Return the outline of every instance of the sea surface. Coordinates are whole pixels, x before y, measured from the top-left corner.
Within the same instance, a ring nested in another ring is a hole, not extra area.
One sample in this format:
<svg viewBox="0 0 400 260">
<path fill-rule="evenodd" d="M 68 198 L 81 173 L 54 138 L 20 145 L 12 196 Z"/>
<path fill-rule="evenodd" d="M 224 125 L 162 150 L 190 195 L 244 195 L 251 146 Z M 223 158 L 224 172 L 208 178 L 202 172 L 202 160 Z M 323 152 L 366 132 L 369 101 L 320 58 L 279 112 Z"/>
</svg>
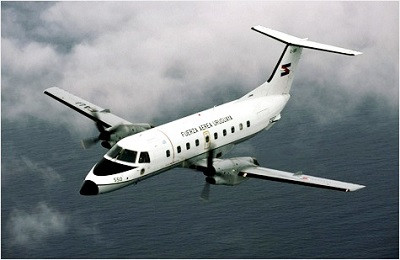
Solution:
<svg viewBox="0 0 400 260">
<path fill-rule="evenodd" d="M 142 182 L 108 194 L 90 197 L 81 196 L 78 191 L 87 173 L 106 151 L 100 146 L 85 151 L 80 147 L 79 138 L 62 126 L 34 118 L 28 118 L 22 122 L 2 117 L 1 138 L 1 253 L 3 258 L 293 258 L 399 258 L 399 124 L 398 105 L 394 108 L 379 98 L 366 96 L 343 115 L 332 116 L 332 120 L 322 120 L 326 111 L 322 111 L 320 116 L 292 98 L 282 114 L 282 119 L 272 128 L 237 146 L 228 156 L 255 156 L 263 166 L 288 171 L 302 171 L 307 174 L 362 184 L 368 187 L 356 192 L 347 193 L 261 180 L 249 180 L 237 186 L 212 186 L 209 202 L 199 198 L 205 181 L 202 173 L 187 169 L 174 169 Z"/>
</svg>

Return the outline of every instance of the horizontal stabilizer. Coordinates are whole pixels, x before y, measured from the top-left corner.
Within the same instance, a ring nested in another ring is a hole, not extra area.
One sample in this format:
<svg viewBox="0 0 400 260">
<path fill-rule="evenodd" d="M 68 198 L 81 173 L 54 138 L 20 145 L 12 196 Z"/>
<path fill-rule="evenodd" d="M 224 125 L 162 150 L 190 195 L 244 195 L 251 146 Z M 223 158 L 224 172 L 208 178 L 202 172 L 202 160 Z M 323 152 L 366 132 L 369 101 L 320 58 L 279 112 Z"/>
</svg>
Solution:
<svg viewBox="0 0 400 260">
<path fill-rule="evenodd" d="M 353 56 L 362 54 L 362 52 L 346 49 L 329 45 L 319 43 L 310 41 L 306 40 L 308 39 L 303 39 L 290 35 L 274 30 L 258 25 L 251 28 L 260 33 L 270 37 L 274 39 L 287 44 L 316 50 L 324 51 L 341 54 Z"/>
<path fill-rule="evenodd" d="M 355 191 L 363 188 L 366 186 L 350 183 L 344 182 L 323 178 L 316 177 L 305 175 L 300 172 L 294 173 L 281 171 L 277 170 L 254 166 L 250 167 L 247 167 L 241 170 L 239 175 L 245 177 L 264 179 L 274 181 L 283 182 L 302 185 L 327 189 L 343 191 L 347 192 L 351 191 Z"/>
</svg>

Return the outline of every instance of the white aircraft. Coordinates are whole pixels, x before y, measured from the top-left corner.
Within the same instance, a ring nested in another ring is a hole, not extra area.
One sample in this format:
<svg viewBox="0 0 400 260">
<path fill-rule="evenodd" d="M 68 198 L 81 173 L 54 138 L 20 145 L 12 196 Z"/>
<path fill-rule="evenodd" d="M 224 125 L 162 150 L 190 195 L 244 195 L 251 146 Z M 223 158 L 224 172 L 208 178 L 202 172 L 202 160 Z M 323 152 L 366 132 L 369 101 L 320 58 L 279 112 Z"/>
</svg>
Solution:
<svg viewBox="0 0 400 260">
<path fill-rule="evenodd" d="M 260 26 L 251 28 L 256 31 L 286 44 L 284 49 L 269 79 L 264 83 L 249 93 L 238 99 L 186 117 L 155 127 L 149 124 L 134 124 L 111 113 L 109 109 L 104 109 L 56 87 L 46 89 L 44 93 L 95 121 L 97 127 L 100 133 L 98 137 L 93 138 L 82 141 L 84 147 L 88 147 L 100 141 L 103 146 L 110 149 L 96 165 L 92 168 L 86 177 L 80 190 L 81 195 L 95 195 L 113 191 L 138 182 L 166 171 L 175 167 L 184 167 L 198 170 L 204 173 L 206 182 L 202 194 L 203 198 L 208 199 L 210 184 L 221 185 L 236 185 L 250 178 L 256 178 L 335 190 L 346 191 L 353 191 L 366 187 L 361 185 L 305 175 L 300 172 L 292 173 L 261 167 L 255 158 L 249 157 L 239 157 L 222 159 L 235 145 L 248 139 L 265 129 L 267 130 L 281 119 L 281 112 L 290 98 L 289 93 L 293 79 L 303 48 L 318 50 L 353 56 L 362 54 L 359 52 L 301 39 L 290 35 Z"/>
</svg>

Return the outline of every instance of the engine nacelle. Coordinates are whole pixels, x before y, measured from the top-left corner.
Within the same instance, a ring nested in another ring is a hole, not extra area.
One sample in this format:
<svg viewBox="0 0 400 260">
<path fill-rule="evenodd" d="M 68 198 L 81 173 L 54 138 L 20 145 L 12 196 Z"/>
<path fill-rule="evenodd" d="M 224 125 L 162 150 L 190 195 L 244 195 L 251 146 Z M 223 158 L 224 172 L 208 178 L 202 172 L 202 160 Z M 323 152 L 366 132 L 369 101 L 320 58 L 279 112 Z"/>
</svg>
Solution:
<svg viewBox="0 0 400 260">
<path fill-rule="evenodd" d="M 213 159 L 213 167 L 215 170 L 215 174 L 207 177 L 206 180 L 208 183 L 216 185 L 227 185 L 231 186 L 239 184 L 248 178 L 239 176 L 240 171 L 245 168 L 251 166 L 258 166 L 259 164 L 255 158 L 247 157 L 235 157 L 237 158 L 223 159 Z"/>
<path fill-rule="evenodd" d="M 133 135 L 142 132 L 151 128 L 153 127 L 151 125 L 143 124 L 133 125 L 135 124 L 129 125 L 122 125 L 122 124 L 115 127 L 111 127 L 110 130 L 109 130 L 104 133 L 109 133 L 109 136 L 105 138 L 106 140 L 101 143 L 102 146 L 108 149 L 112 147 L 120 140 L 131 135 Z"/>
</svg>

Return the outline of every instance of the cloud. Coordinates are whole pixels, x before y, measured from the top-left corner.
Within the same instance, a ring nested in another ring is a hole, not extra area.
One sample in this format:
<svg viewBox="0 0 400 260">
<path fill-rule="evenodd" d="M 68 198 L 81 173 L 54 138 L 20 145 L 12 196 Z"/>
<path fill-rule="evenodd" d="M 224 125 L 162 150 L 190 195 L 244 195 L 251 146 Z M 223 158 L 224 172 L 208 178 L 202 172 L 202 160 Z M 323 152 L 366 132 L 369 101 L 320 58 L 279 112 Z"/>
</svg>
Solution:
<svg viewBox="0 0 400 260">
<path fill-rule="evenodd" d="M 22 168 L 26 167 L 28 170 L 32 171 L 37 174 L 47 182 L 50 183 L 57 181 L 61 181 L 62 179 L 61 175 L 56 172 L 53 168 L 46 165 L 42 163 L 34 162 L 27 157 L 25 156 L 21 156 L 21 161 L 23 164 Z"/>
<path fill-rule="evenodd" d="M 39 202 L 36 207 L 29 212 L 14 208 L 10 214 L 7 226 L 13 244 L 28 246 L 39 244 L 44 240 L 54 236 L 65 234 L 67 227 L 68 218 L 57 210 L 50 208 L 45 202 Z"/>
<path fill-rule="evenodd" d="M 51 239 L 63 239 L 64 235 L 73 236 L 77 236 L 84 237 L 88 243 L 96 243 L 100 245 L 111 244 L 105 238 L 97 221 L 93 220 L 88 221 L 82 218 L 80 210 L 73 210 L 66 213 L 58 210 L 51 206 L 46 202 L 42 201 L 37 203 L 35 207 L 22 209 L 17 207 L 12 209 L 6 220 L 6 230 L 9 244 L 3 246 L 12 250 L 18 250 L 18 248 L 25 248 L 29 249 L 39 247 L 52 242 Z"/>
<path fill-rule="evenodd" d="M 362 96 L 367 95 L 380 95 L 394 107 L 398 106 L 398 3 L 390 2 L 306 2 L 262 2 L 173 3 L 165 2 L 56 2 L 36 8 L 35 4 L 27 5 L 23 2 L 5 5 L 2 11 L 2 21 L 7 29 L 2 38 L 2 91 L 3 113 L 6 118 L 17 119 L 32 116 L 57 123 L 79 126 L 81 117 L 71 116 L 76 112 L 70 111 L 41 93 L 45 88 L 56 85 L 105 108 L 109 108 L 118 115 L 135 122 L 164 122 L 165 118 L 176 118 L 240 97 L 267 79 L 283 48 L 281 44 L 250 30 L 251 26 L 260 24 L 315 41 L 363 51 L 364 55 L 352 57 L 305 51 L 294 83 L 297 88 L 301 82 L 305 85 L 318 85 L 321 89 L 334 88 L 346 95 Z M 38 15 L 30 26 L 23 17 L 27 13 L 33 18 L 32 11 Z M 332 109 L 340 113 L 340 106 L 333 105 Z M 296 94 L 306 95 L 306 91 Z"/>
<path fill-rule="evenodd" d="M 24 155 L 19 155 L 14 145 L 9 144 L 7 148 L 7 154 L 2 157 L 2 159 L 7 161 L 7 163 L 2 165 L 2 173 L 5 178 L 3 178 L 3 181 L 7 181 L 9 177 L 21 178 L 21 175 L 31 178 L 31 177 L 36 178 L 43 180 L 45 185 L 51 185 L 55 183 L 63 180 L 63 177 L 52 167 L 48 165 L 42 161 L 33 160 L 29 157 Z"/>
</svg>

